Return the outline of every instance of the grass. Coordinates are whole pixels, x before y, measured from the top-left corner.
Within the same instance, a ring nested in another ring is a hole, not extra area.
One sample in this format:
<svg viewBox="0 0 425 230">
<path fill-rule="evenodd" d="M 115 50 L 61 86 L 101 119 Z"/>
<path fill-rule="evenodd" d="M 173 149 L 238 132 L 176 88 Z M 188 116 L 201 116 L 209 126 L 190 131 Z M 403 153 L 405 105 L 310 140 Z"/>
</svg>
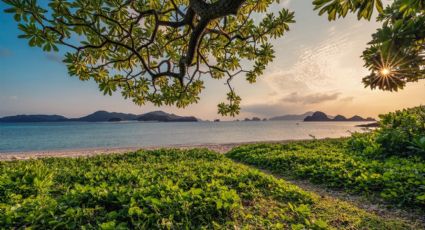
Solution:
<svg viewBox="0 0 425 230">
<path fill-rule="evenodd" d="M 399 220 L 384 219 L 359 209 L 348 203 L 333 199 L 323 198 L 313 193 L 307 192 L 293 185 L 253 168 L 236 163 L 222 155 L 203 149 L 193 150 L 166 150 L 144 151 L 119 155 L 109 155 L 86 158 L 49 158 L 37 160 L 0 162 L 0 224 L 1 228 L 66 229 L 76 228 L 89 229 L 124 229 L 128 228 L 149 229 L 282 229 L 407 229 L 416 227 Z"/>
<path fill-rule="evenodd" d="M 269 170 L 279 175 L 289 176 L 294 178 L 305 179 L 317 184 L 321 184 L 334 189 L 341 189 L 349 193 L 362 195 L 366 197 L 375 198 L 385 201 L 388 205 L 401 206 L 420 209 L 425 207 L 425 163 L 421 157 L 399 157 L 395 156 L 384 158 L 375 158 L 355 151 L 351 151 L 347 143 L 347 139 L 331 139 L 327 140 L 303 141 L 284 144 L 256 144 L 237 147 L 227 153 L 227 156 L 235 160 Z"/>
</svg>

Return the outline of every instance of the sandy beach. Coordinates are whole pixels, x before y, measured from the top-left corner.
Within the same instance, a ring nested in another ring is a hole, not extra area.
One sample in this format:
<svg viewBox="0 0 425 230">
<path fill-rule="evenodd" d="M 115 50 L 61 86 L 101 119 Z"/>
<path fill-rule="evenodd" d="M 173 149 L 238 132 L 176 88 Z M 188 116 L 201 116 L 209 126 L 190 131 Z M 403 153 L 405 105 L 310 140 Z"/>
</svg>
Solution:
<svg viewBox="0 0 425 230">
<path fill-rule="evenodd" d="M 140 149 L 147 150 L 151 150 L 165 148 L 189 149 L 196 148 L 205 148 L 221 153 L 225 153 L 237 146 L 246 144 L 263 143 L 286 143 L 295 140 L 284 140 L 280 141 L 249 142 L 232 143 L 216 144 L 204 144 L 182 145 L 168 145 L 160 146 L 138 147 L 110 148 L 88 148 L 80 149 L 58 150 L 44 150 L 38 151 L 16 152 L 0 152 L 0 161 L 24 160 L 53 157 L 87 157 L 106 154 L 120 154 L 140 150 Z"/>
</svg>

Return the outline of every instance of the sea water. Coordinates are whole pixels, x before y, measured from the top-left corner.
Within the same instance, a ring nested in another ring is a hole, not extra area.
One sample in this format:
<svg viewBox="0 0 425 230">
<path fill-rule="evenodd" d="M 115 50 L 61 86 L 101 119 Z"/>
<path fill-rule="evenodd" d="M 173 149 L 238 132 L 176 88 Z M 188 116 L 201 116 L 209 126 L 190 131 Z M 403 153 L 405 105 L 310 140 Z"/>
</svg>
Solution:
<svg viewBox="0 0 425 230">
<path fill-rule="evenodd" d="M 128 147 L 167 146 L 171 145 L 212 144 L 245 142 L 305 139 L 349 136 L 351 132 L 362 132 L 361 128 L 355 127 L 359 122 L 317 122 L 285 121 L 215 122 L 172 122 L 168 123 L 150 122 L 135 122 L 66 122 L 34 123 L 0 123 L 0 152 L 18 152 L 52 150 L 95 148 Z"/>
</svg>

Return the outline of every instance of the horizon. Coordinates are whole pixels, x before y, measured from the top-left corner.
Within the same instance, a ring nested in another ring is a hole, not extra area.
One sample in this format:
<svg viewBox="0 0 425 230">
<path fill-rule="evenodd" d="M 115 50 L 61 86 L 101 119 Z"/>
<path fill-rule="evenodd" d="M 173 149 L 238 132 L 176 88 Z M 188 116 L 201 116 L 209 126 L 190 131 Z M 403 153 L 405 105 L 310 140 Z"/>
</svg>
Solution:
<svg viewBox="0 0 425 230">
<path fill-rule="evenodd" d="M 4 116 L 0 116 L 0 118 L 19 116 L 38 116 L 42 115 L 51 116 L 62 116 L 68 119 L 76 119 L 90 115 L 100 112 L 115 113 L 127 114 L 136 115 L 142 115 L 147 113 L 160 112 L 166 112 L 162 110 L 154 110 L 142 113 L 137 114 L 135 113 L 131 113 L 115 111 L 100 110 L 96 110 L 96 111 L 76 117 L 71 117 L 61 114 L 56 113 L 46 114 L 40 114 L 42 113 L 34 114 L 19 114 Z M 377 119 L 380 117 L 367 117 L 356 114 L 349 116 L 341 114 L 330 114 L 326 112 L 318 110 L 316 111 L 308 111 L 300 113 L 294 113 L 282 114 L 269 117 L 258 117 L 260 118 L 264 118 L 269 119 L 284 116 L 298 116 L 305 115 L 309 113 L 313 113 L 320 112 L 324 113 L 331 118 L 337 116 L 343 116 L 347 118 L 351 118 L 355 116 L 360 116 L 363 118 L 370 118 Z M 208 121 L 210 119 L 205 119 L 192 115 L 184 115 L 187 116 L 193 116 L 204 121 Z M 241 118 L 233 118 L 235 119 L 222 120 L 225 121 L 233 121 Z M 253 117 L 246 117 L 242 118 L 242 120 L 246 118 L 252 118 L 257 117 L 255 116 Z M 180 114 L 170 113 L 168 114 L 179 115 L 180 117 Z"/>
<path fill-rule="evenodd" d="M 281 38 L 273 42 L 276 52 L 276 58 L 266 69 L 264 74 L 253 84 L 247 83 L 243 76 L 235 79 L 234 86 L 242 98 L 241 114 L 235 117 L 223 117 L 217 114 L 217 104 L 224 99 L 226 90 L 223 81 L 207 79 L 205 83 L 207 87 L 201 95 L 201 100 L 196 104 L 183 109 L 168 106 L 156 107 L 150 104 L 140 107 L 122 98 L 119 91 L 112 96 L 104 96 L 93 81 L 83 82 L 76 78 L 68 75 L 60 53 L 46 53 L 36 48 L 30 48 L 25 40 L 16 38 L 20 34 L 10 14 L 1 14 L 0 18 L 5 28 L 0 31 L 0 68 L 2 72 L 0 79 L 0 117 L 22 114 L 58 114 L 68 117 L 80 117 L 91 113 L 95 110 L 115 111 L 138 114 L 159 110 L 184 116 L 192 115 L 204 120 L 211 120 L 215 119 L 230 120 L 242 119 L 246 117 L 271 117 L 289 114 L 301 114 L 307 111 L 324 111 L 328 114 L 342 114 L 347 117 L 358 115 L 365 117 L 376 117 L 381 114 L 408 107 L 412 107 L 425 104 L 424 81 L 408 84 L 405 89 L 398 92 L 385 92 L 362 87 L 361 78 L 368 73 L 359 56 L 379 24 L 373 21 L 358 21 L 354 15 L 329 23 L 326 17 L 318 16 L 310 2 L 285 0 L 279 4 L 296 12 L 295 17 L 297 22 L 290 27 L 291 31 Z M 5 10 L 5 4 L 0 2 L 0 10 Z"/>
</svg>

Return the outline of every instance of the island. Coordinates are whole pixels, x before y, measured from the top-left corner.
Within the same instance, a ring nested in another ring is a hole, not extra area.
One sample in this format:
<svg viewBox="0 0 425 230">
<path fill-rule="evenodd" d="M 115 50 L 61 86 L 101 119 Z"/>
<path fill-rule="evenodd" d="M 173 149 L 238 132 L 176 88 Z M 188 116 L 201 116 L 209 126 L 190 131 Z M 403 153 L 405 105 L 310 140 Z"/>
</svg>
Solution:
<svg viewBox="0 0 425 230">
<path fill-rule="evenodd" d="M 15 116 L 9 116 L 1 118 L 0 117 L 0 122 L 11 122 L 9 123 L 16 122 L 59 122 L 66 121 L 69 119 L 68 118 L 58 115 L 17 115 Z"/>
<path fill-rule="evenodd" d="M 5 123 L 11 123 L 34 122 L 69 122 L 73 121 L 84 122 L 108 122 L 131 121 L 141 121 L 164 122 L 196 122 L 200 120 L 193 116 L 180 116 L 173 114 L 168 113 L 161 111 L 154 111 L 139 115 L 127 113 L 110 112 L 101 110 L 85 116 L 77 118 L 68 118 L 64 116 L 56 115 L 23 115 L 9 116 L 0 118 L 0 122 Z"/>
<path fill-rule="evenodd" d="M 148 121 L 167 122 L 197 122 L 198 120 L 196 117 L 192 116 L 179 116 L 174 114 L 170 114 L 162 111 L 153 111 L 155 112 L 151 112 L 144 114 L 137 118 L 138 121 Z"/>
<path fill-rule="evenodd" d="M 356 115 L 350 118 L 346 118 L 345 116 L 341 115 L 336 115 L 335 117 L 331 118 L 326 113 L 319 111 L 317 111 L 312 114 L 313 115 L 308 116 L 303 120 L 306 122 L 353 122 L 359 122 L 376 121 L 375 119 L 370 117 L 366 118 Z"/>
</svg>

